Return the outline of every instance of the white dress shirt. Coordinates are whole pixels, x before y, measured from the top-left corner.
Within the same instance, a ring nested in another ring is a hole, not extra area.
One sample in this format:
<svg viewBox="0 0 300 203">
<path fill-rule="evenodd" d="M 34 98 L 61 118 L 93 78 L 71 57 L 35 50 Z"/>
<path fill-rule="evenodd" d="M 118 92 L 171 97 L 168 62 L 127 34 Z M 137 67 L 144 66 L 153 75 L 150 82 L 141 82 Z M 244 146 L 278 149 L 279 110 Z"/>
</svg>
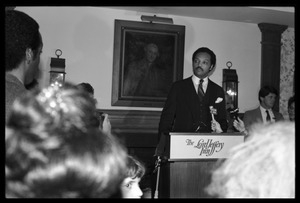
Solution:
<svg viewBox="0 0 300 203">
<path fill-rule="evenodd" d="M 198 93 L 198 87 L 200 83 L 200 78 L 196 77 L 198 76 L 193 75 L 192 78 L 193 83 L 195 88 L 196 93 Z M 208 82 L 208 77 L 204 77 L 206 78 L 203 78 L 202 88 L 203 88 L 204 93 L 206 93 Z"/>
<path fill-rule="evenodd" d="M 266 124 L 267 122 L 266 118 L 267 116 L 266 110 L 268 110 L 271 120 L 271 123 L 274 123 L 275 121 L 275 117 L 272 111 L 272 109 L 266 109 L 261 106 L 260 105 L 260 109 L 263 120 L 263 123 Z"/>
</svg>

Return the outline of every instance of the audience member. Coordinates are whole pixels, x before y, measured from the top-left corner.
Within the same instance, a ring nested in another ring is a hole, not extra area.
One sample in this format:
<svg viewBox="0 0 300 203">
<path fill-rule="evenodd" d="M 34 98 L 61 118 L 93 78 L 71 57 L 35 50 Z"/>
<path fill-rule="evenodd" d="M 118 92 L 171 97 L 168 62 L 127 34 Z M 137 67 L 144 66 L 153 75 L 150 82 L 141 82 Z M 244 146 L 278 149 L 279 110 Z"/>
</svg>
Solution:
<svg viewBox="0 0 300 203">
<path fill-rule="evenodd" d="M 107 133 L 111 133 L 111 125 L 110 121 L 108 117 L 108 114 L 102 112 L 97 109 L 96 110 L 95 112 L 99 122 L 99 128 L 105 132 Z M 97 101 L 94 96 L 94 89 L 90 83 L 81 83 L 76 86 L 79 90 L 80 90 L 84 91 L 90 94 L 90 95 L 95 101 L 97 104 Z"/>
<path fill-rule="evenodd" d="M 172 77 L 168 76 L 166 69 L 162 64 L 158 62 L 159 55 L 159 50 L 157 45 L 153 43 L 148 43 L 144 48 L 144 55 L 142 59 L 131 62 L 128 66 L 125 72 L 124 77 L 124 96 L 140 96 L 163 97 L 167 97 L 168 89 L 171 85 Z"/>
<path fill-rule="evenodd" d="M 168 156 L 169 150 L 169 131 L 180 132 L 226 132 L 228 127 L 226 116 L 224 89 L 209 79 L 210 72 L 215 68 L 216 61 L 216 57 L 213 51 L 205 47 L 203 47 L 198 49 L 194 52 L 192 57 L 193 63 L 193 76 L 173 83 L 161 115 L 159 126 L 159 142 L 154 156 Z M 198 89 L 202 78 L 203 81 L 202 90 Z M 215 115 L 212 114 L 210 107 L 213 107 L 213 111 Z"/>
<path fill-rule="evenodd" d="M 97 101 L 94 97 L 94 90 L 93 86 L 89 83 L 79 83 L 76 87 L 80 90 L 85 91 L 90 94 L 91 97 L 95 99 L 95 100 L 97 104 Z"/>
<path fill-rule="evenodd" d="M 246 142 L 236 146 L 230 152 L 230 157 L 224 161 L 219 163 L 212 173 L 212 179 L 211 183 L 206 189 L 212 197 L 227 198 L 295 198 L 295 122 L 281 121 L 280 122 L 264 124 L 262 123 L 258 123 L 254 125 Z"/>
<path fill-rule="evenodd" d="M 122 185 L 121 186 L 121 191 L 123 198 L 141 198 L 143 194 L 143 193 L 139 185 L 139 184 L 145 173 L 145 169 L 146 171 L 144 164 L 140 162 L 137 158 L 130 155 L 128 155 L 127 164 L 126 177 L 123 181 Z"/>
<path fill-rule="evenodd" d="M 295 100 L 293 95 L 288 101 L 288 108 L 289 120 L 291 121 L 295 121 Z"/>
<path fill-rule="evenodd" d="M 32 18 L 26 14 L 22 12 L 15 10 L 5 10 L 5 70 L 6 71 L 5 78 L 6 82 L 5 85 L 5 95 L 6 105 L 5 120 L 6 122 L 10 113 L 11 107 L 16 98 L 26 93 L 27 91 L 24 85 L 30 84 L 33 80 L 36 75 L 39 69 L 40 55 L 42 51 L 43 44 L 41 35 L 39 31 L 39 26 L 37 22 Z"/>
<path fill-rule="evenodd" d="M 125 177 L 127 151 L 125 147 L 115 136 L 102 132 L 96 125 L 95 108 L 95 101 L 84 92 L 78 90 L 72 86 L 65 84 L 63 88 L 55 86 L 44 89 L 39 93 L 28 93 L 15 101 L 12 107 L 12 111 L 8 120 L 5 139 L 6 143 L 6 197 L 23 198 L 93 198 L 122 197 L 120 191 L 120 186 Z"/>
<path fill-rule="evenodd" d="M 249 130 L 252 124 L 259 122 L 265 123 L 272 122 L 272 123 L 276 121 L 284 120 L 282 114 L 273 110 L 272 109 L 275 103 L 278 92 L 274 87 L 270 86 L 265 86 L 260 89 L 258 96 L 259 102 L 260 102 L 260 106 L 259 107 L 252 110 L 246 111 L 244 114 L 243 121 L 247 130 Z"/>
</svg>

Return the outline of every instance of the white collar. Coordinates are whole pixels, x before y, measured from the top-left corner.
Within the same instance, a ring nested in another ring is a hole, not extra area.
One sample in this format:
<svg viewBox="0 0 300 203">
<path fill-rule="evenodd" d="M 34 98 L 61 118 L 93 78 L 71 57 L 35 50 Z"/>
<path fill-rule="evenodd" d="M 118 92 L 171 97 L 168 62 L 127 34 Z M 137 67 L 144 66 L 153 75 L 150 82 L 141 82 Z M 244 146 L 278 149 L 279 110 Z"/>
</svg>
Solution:
<svg viewBox="0 0 300 203">
<path fill-rule="evenodd" d="M 265 108 L 260 105 L 260 109 L 262 112 L 266 112 L 266 110 L 269 110 L 267 111 L 272 112 L 272 109 L 265 109 Z"/>
<path fill-rule="evenodd" d="M 200 82 L 200 78 L 199 78 L 193 74 L 192 77 L 192 81 L 193 79 L 194 84 L 199 84 Z M 208 81 L 208 76 L 204 78 L 203 79 L 203 84 L 206 84 Z"/>
</svg>

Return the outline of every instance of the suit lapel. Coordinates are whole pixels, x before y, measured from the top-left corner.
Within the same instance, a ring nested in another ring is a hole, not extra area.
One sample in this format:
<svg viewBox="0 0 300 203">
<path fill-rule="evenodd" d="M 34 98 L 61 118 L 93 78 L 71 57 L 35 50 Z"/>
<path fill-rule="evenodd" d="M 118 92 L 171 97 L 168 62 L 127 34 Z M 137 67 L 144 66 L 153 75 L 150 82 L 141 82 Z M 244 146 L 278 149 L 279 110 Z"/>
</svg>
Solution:
<svg viewBox="0 0 300 203">
<path fill-rule="evenodd" d="M 260 107 L 258 107 L 255 112 L 256 114 L 257 119 L 261 121 L 259 122 L 263 122 L 263 118 L 260 110 Z"/>
</svg>

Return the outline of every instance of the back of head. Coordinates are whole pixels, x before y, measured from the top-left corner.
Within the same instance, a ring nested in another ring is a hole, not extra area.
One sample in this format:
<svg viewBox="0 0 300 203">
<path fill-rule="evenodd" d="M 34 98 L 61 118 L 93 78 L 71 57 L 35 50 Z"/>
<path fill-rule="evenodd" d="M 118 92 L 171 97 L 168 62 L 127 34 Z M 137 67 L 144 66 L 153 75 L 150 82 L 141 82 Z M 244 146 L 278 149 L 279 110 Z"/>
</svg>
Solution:
<svg viewBox="0 0 300 203">
<path fill-rule="evenodd" d="M 246 197 L 251 198 L 276 198 L 280 197 L 286 198 L 295 197 L 295 123 L 284 121 L 268 124 L 270 125 L 257 124 L 250 133 L 250 137 L 243 143 L 232 149 L 230 158 L 227 159 L 213 172 L 211 184 L 207 189 L 207 193 L 221 197 L 235 197 L 242 198 Z"/>
<path fill-rule="evenodd" d="M 15 101 L 12 107 L 10 117 L 8 118 L 7 125 L 15 129 L 22 129 L 45 131 L 70 132 L 67 134 L 72 134 L 72 129 L 76 128 L 84 131 L 91 126 L 97 126 L 98 122 L 95 113 L 96 108 L 94 99 L 87 96 L 87 93 L 78 90 L 74 87 L 70 85 L 65 85 L 62 89 L 56 86 L 45 88 L 39 92 L 29 92 L 23 97 Z"/>
<path fill-rule="evenodd" d="M 81 83 L 76 86 L 78 89 L 79 89 L 87 92 L 94 96 L 94 89 L 91 84 L 87 83 Z"/>
<path fill-rule="evenodd" d="M 95 101 L 83 92 L 78 90 L 74 87 L 65 85 L 64 89 L 56 86 L 43 89 L 41 92 L 36 94 L 29 93 L 25 96 L 20 98 L 14 103 L 10 117 L 7 124 L 6 141 L 6 194 L 11 197 L 108 197 L 115 193 L 124 177 L 124 172 L 126 168 L 126 162 L 127 152 L 123 145 L 112 135 L 105 134 L 98 129 L 95 114 Z"/>
<path fill-rule="evenodd" d="M 39 31 L 39 26 L 37 22 L 32 18 L 26 14 L 20 11 L 14 10 L 6 10 L 5 13 L 5 65 L 6 71 L 10 71 L 16 68 L 21 62 L 25 56 L 25 52 L 27 48 L 31 48 L 33 51 L 37 51 L 42 42 L 41 37 Z M 36 52 L 33 53 L 37 54 Z"/>
<path fill-rule="evenodd" d="M 123 145 L 114 137 L 104 133 L 96 129 L 91 129 L 84 133 L 71 137 L 65 137 L 62 135 L 52 135 L 46 138 L 41 138 L 36 134 L 15 132 L 7 133 L 6 144 L 6 161 L 6 193 L 7 197 L 40 198 L 106 198 L 111 196 L 118 192 L 121 183 L 125 177 L 124 172 L 126 168 L 126 158 L 127 154 Z"/>
</svg>

